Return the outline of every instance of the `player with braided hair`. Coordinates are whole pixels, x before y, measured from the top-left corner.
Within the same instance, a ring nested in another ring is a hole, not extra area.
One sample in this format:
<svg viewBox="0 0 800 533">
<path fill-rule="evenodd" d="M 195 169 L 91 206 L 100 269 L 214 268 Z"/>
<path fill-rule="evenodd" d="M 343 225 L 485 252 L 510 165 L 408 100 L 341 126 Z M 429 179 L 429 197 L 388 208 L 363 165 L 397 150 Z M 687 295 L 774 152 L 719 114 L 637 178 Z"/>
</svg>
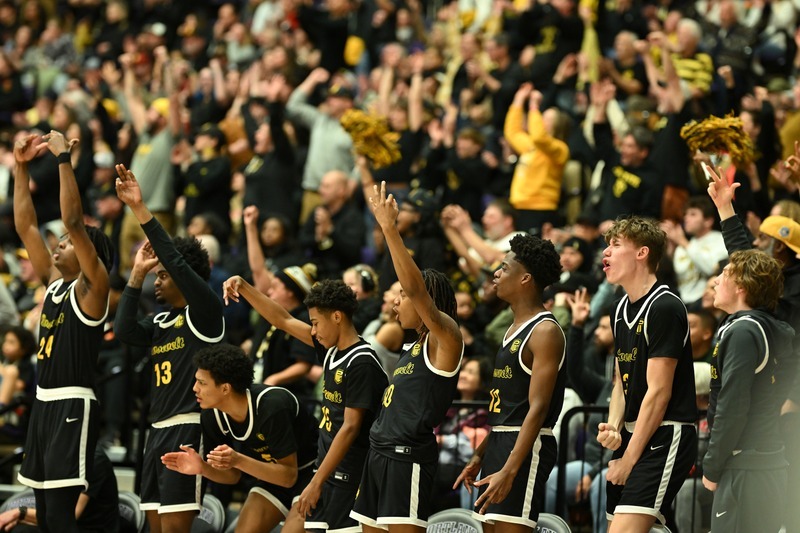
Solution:
<svg viewBox="0 0 800 533">
<path fill-rule="evenodd" d="M 473 485 L 481 488 L 476 502 L 477 518 L 486 524 L 485 529 L 492 532 L 496 526 L 503 531 L 531 531 L 536 525 L 548 478 L 557 458 L 556 445 L 553 429 L 563 404 L 566 375 L 564 334 L 553 315 L 545 309 L 542 299 L 544 289 L 559 279 L 561 268 L 559 255 L 551 242 L 528 234 L 515 236 L 510 243 L 510 250 L 494 276 L 497 296 L 510 304 L 514 317 L 496 357 L 490 393 L 489 422 L 492 427 L 490 434 L 480 445 L 456 482 L 456 486 L 462 482 L 471 493 Z M 474 481 L 481 471 L 481 481 Z"/>
<path fill-rule="evenodd" d="M 14 148 L 14 217 L 16 229 L 27 251 L 38 278 L 47 284 L 39 324 L 39 348 L 37 356 L 37 390 L 25 447 L 25 454 L 19 476 L 20 482 L 35 489 L 39 526 L 42 531 L 78 532 L 75 509 L 81 493 L 89 487 L 98 432 L 98 408 L 94 390 L 94 376 L 105 320 L 108 312 L 109 272 L 113 262 L 113 250 L 109 239 L 98 229 L 84 227 L 80 195 L 71 162 L 70 152 L 77 140 L 67 141 L 61 133 L 52 131 L 43 137 L 32 135 L 17 141 Z M 28 163 L 48 148 L 58 159 L 61 217 L 68 232 L 51 253 L 42 238 L 30 189 Z"/>
<path fill-rule="evenodd" d="M 380 189 L 375 185 L 369 203 L 385 237 L 401 287 L 400 295 L 395 299 L 394 310 L 403 329 L 415 329 L 420 337 L 402 353 L 382 400 L 382 408 L 370 432 L 370 451 L 366 462 L 359 492 L 351 516 L 362 524 L 363 532 L 374 533 L 388 527 L 389 532 L 414 530 L 421 531 L 426 528 L 433 501 L 432 494 L 438 459 L 438 446 L 433 431 L 443 420 L 455 394 L 464 345 L 457 321 L 455 293 L 443 273 L 432 270 L 420 271 L 405 247 L 396 226 L 398 206 L 392 195 L 386 196 L 386 184 L 382 181 Z"/>
</svg>

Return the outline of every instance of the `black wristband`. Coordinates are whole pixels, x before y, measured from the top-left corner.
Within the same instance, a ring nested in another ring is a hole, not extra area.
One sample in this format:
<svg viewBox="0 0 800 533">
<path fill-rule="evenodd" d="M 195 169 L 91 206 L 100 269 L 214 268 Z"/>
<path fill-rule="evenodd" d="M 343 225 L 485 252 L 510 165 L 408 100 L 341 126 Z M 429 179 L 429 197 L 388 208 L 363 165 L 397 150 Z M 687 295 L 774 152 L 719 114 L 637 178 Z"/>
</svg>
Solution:
<svg viewBox="0 0 800 533">
<path fill-rule="evenodd" d="M 28 508 L 25 506 L 19 506 L 18 509 L 19 513 L 19 517 L 18 520 L 20 521 L 24 521 L 27 515 Z"/>
<path fill-rule="evenodd" d="M 71 164 L 71 156 L 69 152 L 62 152 L 57 156 L 58 164 L 68 163 Z"/>
</svg>

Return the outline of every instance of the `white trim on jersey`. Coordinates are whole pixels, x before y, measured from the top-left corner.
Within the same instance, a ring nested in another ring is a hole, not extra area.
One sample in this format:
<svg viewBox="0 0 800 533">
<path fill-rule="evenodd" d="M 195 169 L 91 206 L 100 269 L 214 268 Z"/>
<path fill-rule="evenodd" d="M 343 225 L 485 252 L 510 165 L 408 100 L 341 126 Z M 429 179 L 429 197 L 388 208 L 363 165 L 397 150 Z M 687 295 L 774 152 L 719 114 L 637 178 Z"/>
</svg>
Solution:
<svg viewBox="0 0 800 533">
<path fill-rule="evenodd" d="M 222 330 L 220 334 L 216 337 L 209 337 L 201 333 L 193 324 L 191 319 L 190 314 L 189 306 L 187 305 L 185 309 L 186 322 L 192 332 L 201 340 L 210 344 L 217 343 L 221 342 L 224 337 L 225 333 L 225 321 L 222 317 Z"/>
<path fill-rule="evenodd" d="M 162 329 L 167 329 L 175 325 L 179 318 L 180 317 L 185 315 L 186 322 L 193 334 L 200 340 L 211 344 L 221 342 L 225 333 L 225 323 L 223 318 L 223 324 L 222 333 L 216 337 L 209 337 L 199 332 L 192 323 L 189 313 L 189 306 L 187 305 L 182 312 L 177 314 L 173 319 L 167 322 L 165 321 L 166 319 L 172 311 L 166 311 L 156 314 L 153 318 L 153 323 L 157 325 Z"/>
<path fill-rule="evenodd" d="M 664 290 L 657 295 L 652 299 L 651 305 L 647 306 L 647 311 L 644 318 L 643 330 L 646 343 L 649 345 L 648 320 L 650 310 L 652 309 L 652 304 L 654 304 L 657 299 L 664 295 L 671 295 L 679 301 L 686 311 L 685 305 L 681 299 L 675 294 L 668 290 Z M 687 327 L 683 342 L 684 347 L 689 341 L 690 330 L 687 323 Z"/>
<path fill-rule="evenodd" d="M 332 370 L 340 366 L 343 362 L 347 361 L 346 369 L 348 368 L 356 358 L 362 355 L 369 355 L 389 378 L 371 346 L 360 338 L 366 344 L 357 344 L 343 355 L 337 362 L 334 358 L 338 352 L 338 348 L 334 346 L 327 350 L 323 364 L 323 368 L 328 368 Z M 330 359 L 330 365 L 327 363 Z"/>
<path fill-rule="evenodd" d="M 630 330 L 636 324 L 652 299 L 658 295 L 664 290 L 668 290 L 667 285 L 660 285 L 653 290 L 643 303 L 632 321 L 628 321 L 627 306 L 629 299 L 627 293 L 622 299 L 619 305 L 622 306 L 623 315 L 623 319 Z"/>
<path fill-rule="evenodd" d="M 230 436 L 239 441 L 245 441 L 249 436 L 252 430 L 253 426 L 254 413 L 251 393 L 248 387 L 246 390 L 246 395 L 248 410 L 247 409 L 248 426 L 243 436 L 239 437 L 235 435 L 228 419 L 227 414 L 216 409 L 213 410 L 219 428 L 224 435 L 230 434 Z M 226 431 L 222 425 L 222 419 L 220 415 L 221 412 L 228 429 Z M 261 395 L 260 393 L 259 398 L 260 400 Z M 261 393 L 266 392 L 266 390 Z"/>
<path fill-rule="evenodd" d="M 448 378 L 456 376 L 460 371 L 465 349 L 465 345 L 462 339 L 462 345 L 458 363 L 454 371 L 448 372 L 435 368 L 431 363 L 429 358 L 427 349 L 428 345 L 429 334 L 426 334 L 422 349 L 423 355 L 423 359 L 428 369 L 433 373 L 439 376 Z"/>
<path fill-rule="evenodd" d="M 70 300 L 71 306 L 76 315 L 82 323 L 90 327 L 95 327 L 104 323 L 108 317 L 109 305 L 108 297 L 107 296 L 106 307 L 102 317 L 98 319 L 94 320 L 85 315 L 80 308 L 77 297 L 75 293 L 75 288 L 78 280 L 72 282 L 68 291 L 71 295 Z"/>
<path fill-rule="evenodd" d="M 733 324 L 742 320 L 746 320 L 755 323 L 759 330 L 763 338 L 765 346 L 765 353 L 761 362 L 755 370 L 754 374 L 758 374 L 765 368 L 769 361 L 770 355 L 770 348 L 767 336 L 761 324 L 753 318 L 749 316 L 742 316 L 732 321 L 723 331 L 727 331 Z M 720 332 L 720 338 L 723 336 L 724 332 Z"/>
</svg>

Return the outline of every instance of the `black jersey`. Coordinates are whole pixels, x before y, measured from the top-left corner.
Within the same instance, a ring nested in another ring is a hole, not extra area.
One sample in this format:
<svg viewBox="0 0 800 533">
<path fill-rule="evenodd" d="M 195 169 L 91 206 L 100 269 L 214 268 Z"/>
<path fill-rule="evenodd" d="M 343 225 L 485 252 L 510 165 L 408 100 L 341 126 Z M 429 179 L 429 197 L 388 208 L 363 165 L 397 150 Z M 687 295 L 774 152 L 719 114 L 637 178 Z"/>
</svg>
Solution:
<svg viewBox="0 0 800 533">
<path fill-rule="evenodd" d="M 213 338 L 207 337 L 195 329 L 189 317 L 189 305 L 182 309 L 175 309 L 155 315 L 152 320 L 155 327 L 152 340 L 150 363 L 153 373 L 150 419 L 155 422 L 163 420 L 178 414 L 199 412 L 200 408 L 192 391 L 196 370 L 193 360 L 194 354 L 201 349 L 221 341 L 223 335 Z"/>
<path fill-rule="evenodd" d="M 62 279 L 58 279 L 49 285 L 46 291 L 41 316 L 39 322 L 39 347 L 37 355 L 38 386 L 47 389 L 74 386 L 94 389 L 94 375 L 107 312 L 96 319 L 88 317 L 80 310 L 75 290 L 77 280 L 68 284 Z"/>
<path fill-rule="evenodd" d="M 148 363 L 152 373 L 150 421 L 158 422 L 179 414 L 200 412 L 192 389 L 195 371 L 193 356 L 199 349 L 220 342 L 225 334 L 222 301 L 204 279 L 189 266 L 157 219 L 153 218 L 142 226 L 158 258 L 182 294 L 187 304 L 182 308 L 176 308 L 140 320 L 136 319 L 141 290 L 127 285 L 120 299 L 114 323 L 115 333 L 121 342 L 135 346 L 147 346 L 150 351 L 151 357 Z"/>
<path fill-rule="evenodd" d="M 657 357 L 673 358 L 678 360 L 673 379 L 671 397 L 663 417 L 664 421 L 695 423 L 697 419 L 693 364 L 686 308 L 679 298 L 664 285 L 655 285 L 635 303 L 631 303 L 626 294 L 618 304 L 613 319 L 614 346 L 625 397 L 625 422 L 636 422 L 639 410 L 647 390 L 647 369 L 649 359 Z"/>
<path fill-rule="evenodd" d="M 344 475 L 360 477 L 369 447 L 369 431 L 380 408 L 381 397 L 388 384 L 388 378 L 371 346 L 362 339 L 357 343 L 340 353 L 335 346 L 324 352 L 322 401 L 317 466 L 321 464 L 338 432 L 344 423 L 345 408 L 360 408 L 366 410 L 359 434 L 337 468 Z M 318 353 L 325 349 L 315 341 Z"/>
<path fill-rule="evenodd" d="M 301 407 L 296 397 L 289 391 L 281 387 L 272 387 L 261 384 L 252 384 L 246 392 L 248 410 L 244 422 L 236 422 L 225 413 L 216 409 L 203 410 L 201 420 L 205 448 L 212 450 L 220 445 L 226 444 L 240 453 L 259 461 L 273 463 L 296 452 L 298 468 L 311 464 L 316 457 L 317 423 L 307 410 Z"/>
<path fill-rule="evenodd" d="M 373 448 L 378 452 L 396 459 L 413 462 L 435 462 L 438 458 L 438 448 L 433 431 L 444 419 L 456 391 L 461 361 L 453 372 L 446 372 L 436 369 L 430 362 L 427 349 L 429 336 L 427 335 L 412 345 L 401 354 L 389 385 L 382 398 L 382 409 L 370 432 L 370 441 Z"/>
<path fill-rule="evenodd" d="M 526 366 L 522 359 L 523 350 L 537 325 L 545 321 L 549 321 L 558 324 L 551 312 L 542 312 L 530 318 L 510 337 L 505 337 L 496 357 L 490 394 L 489 423 L 493 427 L 502 426 L 520 427 L 529 411 L 529 394 L 532 369 Z M 556 382 L 548 411 L 541 428 L 554 428 L 563 404 L 566 377 L 565 350 L 561 356 Z M 534 347 L 534 360 L 536 355 Z"/>
</svg>

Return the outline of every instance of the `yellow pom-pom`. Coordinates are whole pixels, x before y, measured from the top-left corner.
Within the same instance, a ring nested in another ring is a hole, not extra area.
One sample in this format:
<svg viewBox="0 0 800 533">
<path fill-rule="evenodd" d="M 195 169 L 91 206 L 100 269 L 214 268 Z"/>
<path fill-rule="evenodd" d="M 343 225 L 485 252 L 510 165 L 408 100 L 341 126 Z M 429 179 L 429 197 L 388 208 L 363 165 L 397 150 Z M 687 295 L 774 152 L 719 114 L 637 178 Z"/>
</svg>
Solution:
<svg viewBox="0 0 800 533">
<path fill-rule="evenodd" d="M 399 139 L 399 134 L 389 130 L 387 122 L 384 118 L 367 114 L 360 110 L 353 109 L 346 111 L 340 120 L 343 127 L 352 138 L 356 153 L 369 159 L 374 168 L 381 168 L 401 160 L 401 155 L 397 143 Z"/>
<path fill-rule="evenodd" d="M 701 122 L 692 121 L 682 127 L 680 135 L 687 142 L 690 152 L 700 151 L 714 153 L 728 153 L 735 166 L 739 168 L 746 168 L 754 160 L 754 149 L 751 139 L 744 131 L 741 119 L 730 114 L 723 118 L 711 116 Z"/>
</svg>

